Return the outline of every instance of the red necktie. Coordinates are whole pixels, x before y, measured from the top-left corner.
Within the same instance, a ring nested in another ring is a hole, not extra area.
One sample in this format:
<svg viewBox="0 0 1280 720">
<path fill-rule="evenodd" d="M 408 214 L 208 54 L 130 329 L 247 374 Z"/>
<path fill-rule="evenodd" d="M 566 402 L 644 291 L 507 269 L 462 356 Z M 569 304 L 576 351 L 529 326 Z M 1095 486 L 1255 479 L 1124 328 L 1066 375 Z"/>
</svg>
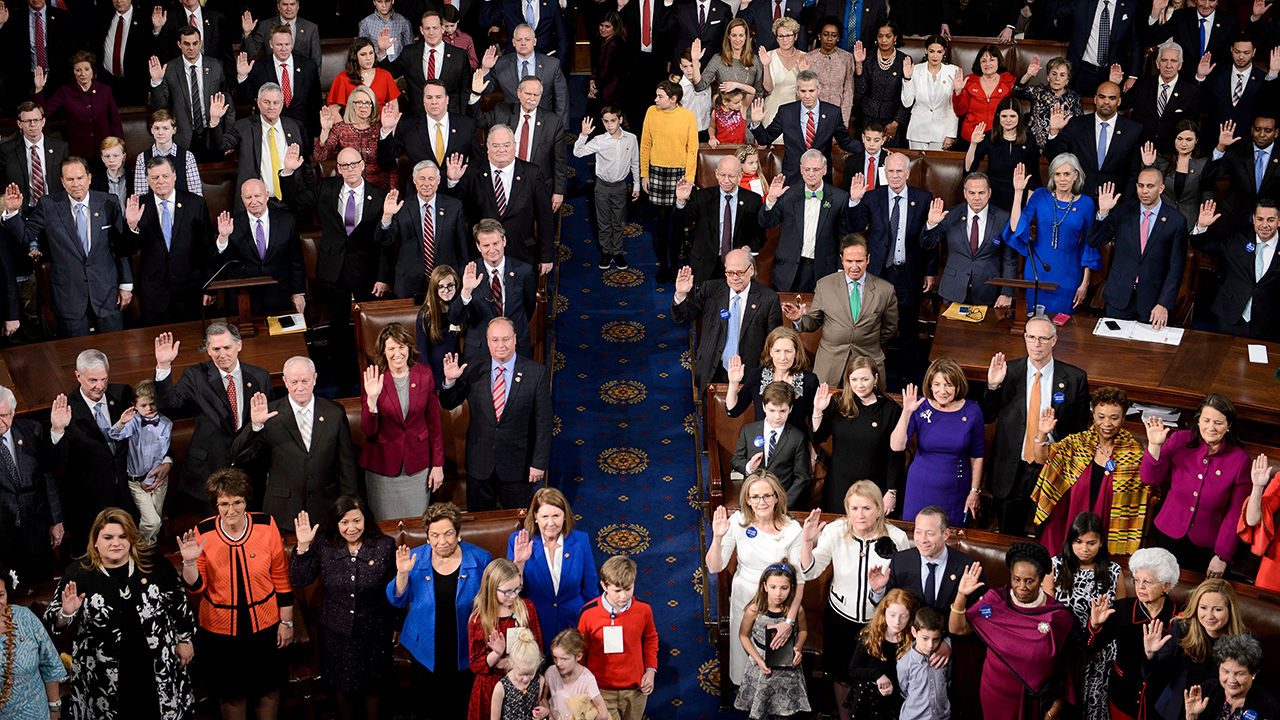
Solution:
<svg viewBox="0 0 1280 720">
<path fill-rule="evenodd" d="M 774 10 L 773 17 L 774 23 L 782 17 L 782 0 L 775 0 L 774 5 Z"/>
<path fill-rule="evenodd" d="M 31 145 L 31 181 L 30 185 L 31 195 L 31 204 L 34 206 L 44 194 L 46 189 L 43 175 L 42 164 L 38 145 Z"/>
<path fill-rule="evenodd" d="M 427 71 L 427 79 L 436 79 L 436 50 L 431 48 L 429 55 Z"/>
<path fill-rule="evenodd" d="M 643 0 L 642 8 L 641 27 L 641 33 L 642 45 L 648 46 L 652 46 L 651 23 L 651 9 L 650 0 Z"/>
<path fill-rule="evenodd" d="M 233 424 L 238 431 L 241 421 L 240 415 L 238 411 L 238 407 L 236 395 L 236 387 L 234 379 L 231 374 L 226 374 L 227 386 L 226 390 L 233 417 Z"/>
<path fill-rule="evenodd" d="M 498 316 L 503 314 L 503 291 L 501 279 L 496 269 L 492 273 L 491 288 L 491 296 L 495 304 Z"/>
<path fill-rule="evenodd" d="M 435 253 L 434 240 L 434 226 L 432 214 L 432 209 L 430 204 L 425 204 L 423 210 L 423 222 L 424 242 L 423 246 L 424 266 L 424 275 L 430 276 L 434 268 L 434 257 Z"/>
<path fill-rule="evenodd" d="M 521 127 L 518 156 L 522 160 L 529 161 L 528 151 L 531 121 L 530 123 L 530 114 L 523 114 L 524 121 Z"/>
<path fill-rule="evenodd" d="M 808 116 L 805 133 L 806 149 L 812 149 L 816 132 L 816 124 L 813 110 L 808 110 L 807 114 Z"/>
<path fill-rule="evenodd" d="M 494 173 L 495 198 L 497 203 L 499 215 L 504 215 L 507 208 L 507 201 L 504 186 L 502 182 L 501 175 Z"/>
<path fill-rule="evenodd" d="M 48 67 L 46 52 L 44 26 L 42 16 L 37 12 L 34 16 L 35 36 L 34 40 L 36 48 L 36 62 L 38 66 L 47 71 Z"/>
<path fill-rule="evenodd" d="M 873 190 L 876 186 L 876 170 L 875 163 L 876 159 L 873 155 L 869 160 L 866 181 L 866 190 Z"/>
<path fill-rule="evenodd" d="M 290 105 L 292 97 L 291 90 L 291 84 L 288 70 L 287 63 L 281 63 L 281 81 L 284 103 L 286 107 Z"/>
<path fill-rule="evenodd" d="M 504 378 L 504 367 L 498 366 L 493 385 L 493 394 L 495 417 L 497 420 L 501 420 L 505 405 L 506 386 Z"/>
<path fill-rule="evenodd" d="M 976 257 L 979 246 L 979 230 L 978 221 L 979 217 L 976 213 L 973 217 L 970 234 L 970 245 L 971 255 Z"/>
<path fill-rule="evenodd" d="M 699 9 L 699 32 L 700 34 L 704 31 L 706 22 L 706 9 L 703 4 L 699 3 L 698 5 Z"/>
<path fill-rule="evenodd" d="M 194 12 L 189 15 L 189 26 L 198 28 L 198 26 L 195 13 Z"/>
<path fill-rule="evenodd" d="M 117 26 L 114 39 L 112 69 L 112 74 L 118 78 L 122 75 L 122 54 L 123 32 L 125 21 L 124 15 L 119 15 L 117 21 Z"/>
</svg>

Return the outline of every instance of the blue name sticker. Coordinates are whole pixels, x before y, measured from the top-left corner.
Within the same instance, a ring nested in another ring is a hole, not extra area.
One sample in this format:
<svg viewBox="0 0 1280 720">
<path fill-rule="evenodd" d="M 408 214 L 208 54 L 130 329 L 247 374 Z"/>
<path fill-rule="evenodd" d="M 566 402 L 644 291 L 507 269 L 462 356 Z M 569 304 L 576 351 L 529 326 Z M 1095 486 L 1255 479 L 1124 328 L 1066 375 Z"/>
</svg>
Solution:
<svg viewBox="0 0 1280 720">
<path fill-rule="evenodd" d="M 992 608 L 988 605 L 984 605 L 979 608 L 980 615 L 984 618 L 989 618 L 992 616 L 993 612 Z"/>
<path fill-rule="evenodd" d="M 1245 247 L 1247 251 L 1251 253 L 1255 252 L 1256 247 L 1253 242 L 1248 242 Z"/>
<path fill-rule="evenodd" d="M 1244 720 L 1257 720 L 1258 716 L 1255 710 L 1247 710 L 1243 713 L 1242 718 Z"/>
<path fill-rule="evenodd" d="M 1053 394 L 1053 402 L 1059 404 L 1065 402 L 1065 395 L 1060 392 Z"/>
<path fill-rule="evenodd" d="M 763 436 L 757 436 L 753 442 L 755 447 L 759 448 L 764 446 L 765 442 Z"/>
<path fill-rule="evenodd" d="M 999 237 L 995 237 L 991 239 L 991 241 L 994 246 L 998 246 L 1002 244 L 1002 242 L 1000 238 Z"/>
<path fill-rule="evenodd" d="M 758 533 L 757 529 L 753 526 L 746 529 L 745 533 L 748 538 L 755 538 Z"/>
<path fill-rule="evenodd" d="M 728 319 L 730 316 L 730 311 L 726 309 L 719 310 L 719 316 L 723 319 Z"/>
<path fill-rule="evenodd" d="M 1105 469 L 1109 472 L 1114 472 L 1116 465 L 1113 459 L 1109 459 L 1105 465 Z"/>
</svg>

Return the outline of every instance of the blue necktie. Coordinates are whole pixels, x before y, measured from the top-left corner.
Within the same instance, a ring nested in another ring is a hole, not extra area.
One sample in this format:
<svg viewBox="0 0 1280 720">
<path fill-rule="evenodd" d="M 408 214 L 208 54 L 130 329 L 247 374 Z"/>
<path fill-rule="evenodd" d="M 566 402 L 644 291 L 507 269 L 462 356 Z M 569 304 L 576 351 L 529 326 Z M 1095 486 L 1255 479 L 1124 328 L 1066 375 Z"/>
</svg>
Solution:
<svg viewBox="0 0 1280 720">
<path fill-rule="evenodd" d="M 113 453 L 115 449 L 115 442 L 111 440 L 107 434 L 111 426 L 104 413 L 103 408 L 103 403 L 100 402 L 94 406 L 94 416 L 98 427 L 102 433 Z"/>
<path fill-rule="evenodd" d="M 1204 56 L 1207 38 L 1206 37 L 1206 19 L 1202 17 L 1199 20 L 1199 41 L 1200 57 Z"/>
<path fill-rule="evenodd" d="M 813 191 L 805 190 L 805 199 L 811 199 L 815 198 L 821 200 L 823 195 L 823 190 Z"/>
<path fill-rule="evenodd" d="M 896 265 L 905 263 L 905 248 L 902 248 L 902 257 L 899 257 L 899 248 L 900 244 L 899 240 L 900 212 L 900 204 L 901 196 L 895 196 L 889 219 L 889 229 L 893 244 L 894 250 L 893 260 L 889 265 Z"/>
<path fill-rule="evenodd" d="M 863 7 L 864 0 L 856 0 L 849 6 L 849 13 L 846 20 L 846 30 L 842 44 L 842 48 L 851 52 L 855 44 L 860 38 L 860 23 Z"/>
<path fill-rule="evenodd" d="M 76 207 L 76 229 L 82 243 L 82 247 L 86 257 L 89 255 L 90 245 L 89 232 L 85 204 L 79 202 Z"/>
<path fill-rule="evenodd" d="M 1107 135 L 1108 123 L 1103 121 L 1100 125 L 1097 149 L 1097 163 L 1099 171 L 1103 166 L 1107 149 Z"/>
<path fill-rule="evenodd" d="M 1255 180 L 1255 192 L 1260 189 L 1266 169 L 1266 155 L 1265 151 L 1257 148 L 1256 153 Z"/>
<path fill-rule="evenodd" d="M 168 201 L 161 201 L 161 214 L 162 232 L 167 250 L 171 249 L 172 229 L 172 218 L 168 206 Z"/>
<path fill-rule="evenodd" d="M 526 6 L 525 15 L 526 23 L 532 27 L 536 27 L 534 12 L 533 0 L 526 0 Z"/>
<path fill-rule="evenodd" d="M 729 322 L 726 339 L 722 356 L 722 364 L 727 370 L 731 359 L 738 354 L 741 314 L 740 308 L 741 296 L 736 294 L 732 299 L 729 318 Z"/>
</svg>

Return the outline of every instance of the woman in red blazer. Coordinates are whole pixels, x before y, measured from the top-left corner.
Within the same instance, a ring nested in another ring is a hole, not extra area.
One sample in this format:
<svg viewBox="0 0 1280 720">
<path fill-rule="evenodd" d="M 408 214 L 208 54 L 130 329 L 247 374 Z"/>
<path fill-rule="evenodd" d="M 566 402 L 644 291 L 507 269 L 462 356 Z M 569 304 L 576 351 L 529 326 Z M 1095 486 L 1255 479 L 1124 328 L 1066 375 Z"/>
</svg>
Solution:
<svg viewBox="0 0 1280 720">
<path fill-rule="evenodd" d="M 989 44 L 980 48 L 972 68 L 972 73 L 966 77 L 963 87 L 952 97 L 953 110 L 961 120 L 960 134 L 951 150 L 965 150 L 972 138 L 975 128 L 982 122 L 990 129 L 998 126 L 994 122 L 995 110 L 1000 101 L 1013 95 L 1016 78 L 1008 72 L 1004 58 L 997 47 Z"/>
<path fill-rule="evenodd" d="M 417 363 L 419 357 L 413 337 L 401 323 L 389 323 L 380 332 L 377 346 L 381 349 L 375 364 L 366 368 L 362 391 L 361 426 L 366 437 L 359 464 L 365 469 L 369 501 L 375 517 L 386 519 L 422 516 L 429 502 L 431 492 L 437 490 L 443 481 L 444 450 L 440 419 L 440 408 L 432 372 L 427 365 Z"/>
</svg>

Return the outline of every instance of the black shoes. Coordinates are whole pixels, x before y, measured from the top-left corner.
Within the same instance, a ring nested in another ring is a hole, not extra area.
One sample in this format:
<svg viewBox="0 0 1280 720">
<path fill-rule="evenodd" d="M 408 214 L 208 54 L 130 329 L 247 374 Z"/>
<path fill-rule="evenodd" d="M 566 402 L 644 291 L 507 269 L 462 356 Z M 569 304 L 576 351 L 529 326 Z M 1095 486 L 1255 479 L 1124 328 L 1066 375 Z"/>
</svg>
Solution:
<svg viewBox="0 0 1280 720">
<path fill-rule="evenodd" d="M 618 254 L 620 255 L 614 255 L 613 258 L 615 264 L 618 269 L 623 270 L 628 269 L 629 266 L 624 255 Z"/>
<path fill-rule="evenodd" d="M 612 260 L 612 256 L 607 254 L 602 254 L 598 263 L 598 269 L 603 270 L 609 269 Z"/>
</svg>

